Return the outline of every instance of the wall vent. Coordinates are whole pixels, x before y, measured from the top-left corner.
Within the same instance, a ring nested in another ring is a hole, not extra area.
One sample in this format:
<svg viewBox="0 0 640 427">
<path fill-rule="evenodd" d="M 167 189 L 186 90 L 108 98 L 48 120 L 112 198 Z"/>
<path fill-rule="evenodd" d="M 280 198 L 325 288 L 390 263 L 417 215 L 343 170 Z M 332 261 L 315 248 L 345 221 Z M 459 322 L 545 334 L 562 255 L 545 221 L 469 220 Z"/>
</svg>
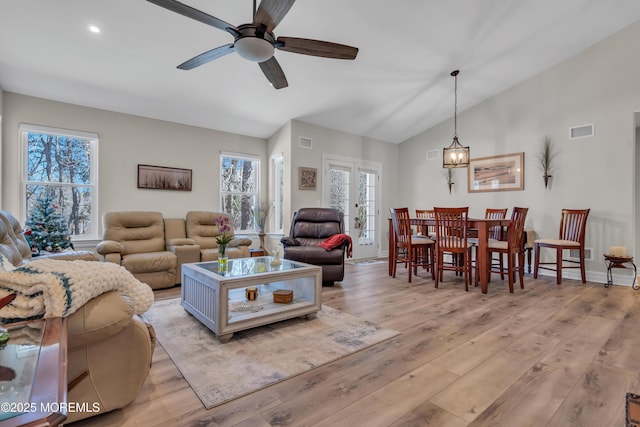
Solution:
<svg viewBox="0 0 640 427">
<path fill-rule="evenodd" d="M 433 150 L 427 151 L 426 156 L 427 161 L 432 160 L 437 160 L 439 157 L 439 150 L 435 149 L 437 150 Z"/>
<path fill-rule="evenodd" d="M 570 249 L 569 252 L 569 259 L 575 261 L 579 261 L 579 256 L 580 254 L 578 249 Z M 585 261 L 593 261 L 592 256 L 592 249 L 590 248 L 585 248 Z"/>
<path fill-rule="evenodd" d="M 594 123 L 589 124 L 571 127 L 569 130 L 569 139 L 576 139 L 594 136 L 595 132 L 594 127 Z"/>
<path fill-rule="evenodd" d="M 308 149 L 312 149 L 313 147 L 313 142 L 311 138 L 301 137 L 299 137 L 299 147 Z"/>
</svg>

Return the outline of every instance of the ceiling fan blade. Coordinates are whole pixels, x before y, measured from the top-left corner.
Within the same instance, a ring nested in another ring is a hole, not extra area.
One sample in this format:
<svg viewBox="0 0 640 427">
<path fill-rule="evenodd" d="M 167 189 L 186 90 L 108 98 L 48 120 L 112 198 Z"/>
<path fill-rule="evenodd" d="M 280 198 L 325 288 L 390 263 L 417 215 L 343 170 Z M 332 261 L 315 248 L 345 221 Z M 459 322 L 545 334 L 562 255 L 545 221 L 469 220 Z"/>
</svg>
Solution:
<svg viewBox="0 0 640 427">
<path fill-rule="evenodd" d="M 264 74 L 275 89 L 279 89 L 287 87 L 288 83 L 283 71 L 275 57 L 271 57 L 269 60 L 259 63 L 259 65 L 262 70 Z"/>
<path fill-rule="evenodd" d="M 209 62 L 226 55 L 235 51 L 234 44 L 228 44 L 213 49 L 196 56 L 186 61 L 178 66 L 177 68 L 184 70 L 190 70 L 194 68 Z"/>
<path fill-rule="evenodd" d="M 355 47 L 329 42 L 302 38 L 280 37 L 277 40 L 276 47 L 281 50 L 301 54 L 321 57 L 352 60 L 356 58 L 359 49 Z"/>
<path fill-rule="evenodd" d="M 285 16 L 296 0 L 262 0 L 254 16 L 254 25 L 264 24 L 267 28 L 267 32 L 272 32 L 275 28 Z"/>
<path fill-rule="evenodd" d="M 233 34 L 235 34 L 228 29 L 235 29 L 235 26 L 201 11 L 174 0 L 146 0 L 152 3 L 171 11 L 201 22 L 203 23 Z"/>
</svg>

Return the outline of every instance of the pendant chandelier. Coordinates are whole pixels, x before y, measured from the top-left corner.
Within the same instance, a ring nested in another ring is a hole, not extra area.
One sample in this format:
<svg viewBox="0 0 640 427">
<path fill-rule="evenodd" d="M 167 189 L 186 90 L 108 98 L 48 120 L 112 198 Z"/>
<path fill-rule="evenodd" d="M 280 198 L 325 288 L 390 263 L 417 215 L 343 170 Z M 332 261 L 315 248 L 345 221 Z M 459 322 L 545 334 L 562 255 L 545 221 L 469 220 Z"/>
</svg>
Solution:
<svg viewBox="0 0 640 427">
<path fill-rule="evenodd" d="M 443 168 L 459 168 L 468 167 L 469 163 L 469 147 L 464 146 L 459 142 L 457 134 L 457 77 L 459 73 L 459 70 L 455 70 L 450 73 L 455 78 L 455 91 L 454 114 L 454 134 L 453 141 L 450 146 L 443 149 Z"/>
</svg>

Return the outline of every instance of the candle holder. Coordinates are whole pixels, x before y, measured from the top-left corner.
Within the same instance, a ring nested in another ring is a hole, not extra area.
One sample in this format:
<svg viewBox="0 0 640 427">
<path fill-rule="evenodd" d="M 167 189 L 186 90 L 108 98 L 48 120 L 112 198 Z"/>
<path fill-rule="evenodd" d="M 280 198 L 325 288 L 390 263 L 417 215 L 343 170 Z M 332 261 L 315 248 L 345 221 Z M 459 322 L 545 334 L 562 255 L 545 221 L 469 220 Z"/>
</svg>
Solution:
<svg viewBox="0 0 640 427">
<path fill-rule="evenodd" d="M 252 301 L 256 300 L 258 295 L 258 291 L 257 287 L 253 286 L 250 286 L 245 289 L 245 296 L 247 300 Z"/>
</svg>

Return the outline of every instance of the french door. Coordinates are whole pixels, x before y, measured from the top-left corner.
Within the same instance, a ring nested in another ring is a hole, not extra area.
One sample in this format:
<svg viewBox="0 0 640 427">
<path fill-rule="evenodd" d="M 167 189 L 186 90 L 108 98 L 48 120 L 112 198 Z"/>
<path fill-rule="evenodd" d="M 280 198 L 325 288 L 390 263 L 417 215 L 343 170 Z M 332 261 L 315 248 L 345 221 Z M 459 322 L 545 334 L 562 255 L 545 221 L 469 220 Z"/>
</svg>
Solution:
<svg viewBox="0 0 640 427">
<path fill-rule="evenodd" d="M 376 163 L 366 162 L 358 160 L 323 156 L 323 205 L 337 209 L 343 213 L 346 231 L 352 238 L 353 244 L 353 259 L 369 258 L 378 256 L 380 231 L 379 222 L 379 177 L 380 165 Z"/>
</svg>

